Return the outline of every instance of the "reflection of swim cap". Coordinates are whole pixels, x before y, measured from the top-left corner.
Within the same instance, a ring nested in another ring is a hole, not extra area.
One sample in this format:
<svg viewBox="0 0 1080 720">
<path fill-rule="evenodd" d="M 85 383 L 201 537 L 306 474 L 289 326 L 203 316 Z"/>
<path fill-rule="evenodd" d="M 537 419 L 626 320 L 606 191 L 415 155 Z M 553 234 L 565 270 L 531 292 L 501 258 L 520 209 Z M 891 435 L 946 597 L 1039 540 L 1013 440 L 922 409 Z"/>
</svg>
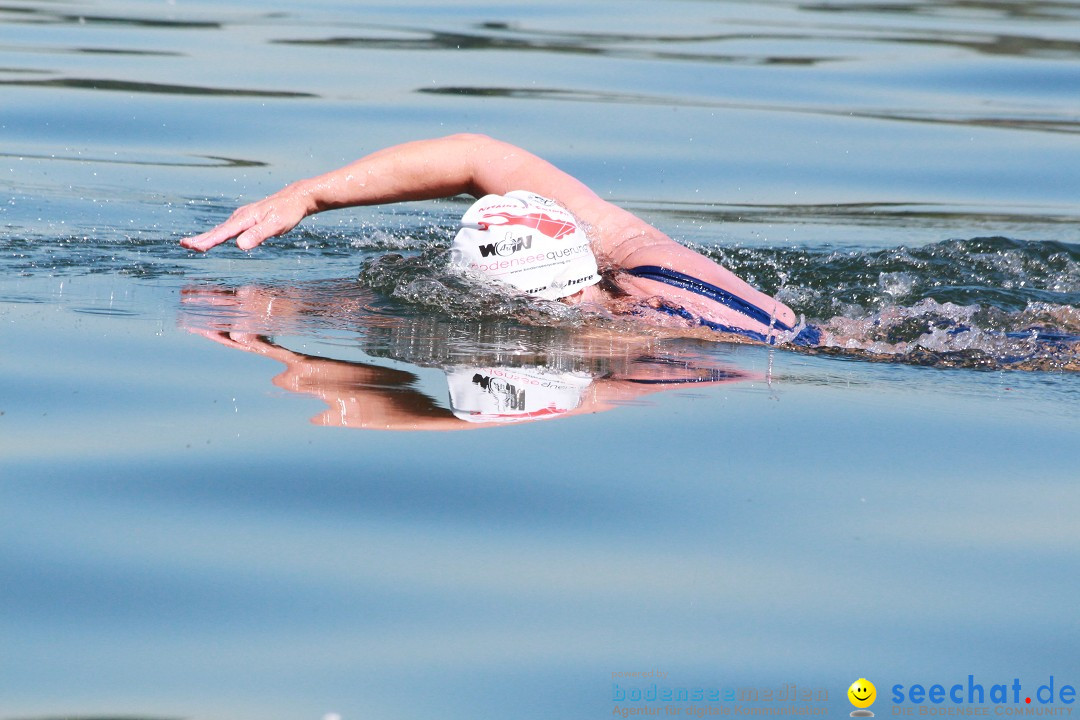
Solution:
<svg viewBox="0 0 1080 720">
<path fill-rule="evenodd" d="M 597 264 L 586 236 L 573 215 L 552 200 L 526 191 L 512 191 L 505 196 L 487 195 L 472 205 L 462 218 L 461 227 L 454 240 L 451 252 L 453 264 L 482 272 L 494 279 L 507 283 L 529 295 L 550 299 L 566 297 L 600 281 Z"/>
<path fill-rule="evenodd" d="M 551 418 L 567 413 L 580 405 L 584 391 L 591 384 L 593 376 L 579 372 L 554 372 L 543 368 L 531 367 L 522 368 L 502 367 L 474 368 L 452 368 L 446 371 L 450 394 L 451 409 L 456 417 L 466 421 L 479 423 L 494 422 L 508 423 Z"/>
</svg>

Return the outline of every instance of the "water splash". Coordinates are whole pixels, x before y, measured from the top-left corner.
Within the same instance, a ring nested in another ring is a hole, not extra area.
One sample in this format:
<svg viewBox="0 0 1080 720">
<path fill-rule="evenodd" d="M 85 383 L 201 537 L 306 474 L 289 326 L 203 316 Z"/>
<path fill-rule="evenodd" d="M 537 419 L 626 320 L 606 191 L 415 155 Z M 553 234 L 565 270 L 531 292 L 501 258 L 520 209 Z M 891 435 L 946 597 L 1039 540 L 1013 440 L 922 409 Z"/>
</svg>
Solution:
<svg viewBox="0 0 1080 720">
<path fill-rule="evenodd" d="M 871 251 L 815 249 L 716 249 L 708 254 L 766 288 L 824 329 L 821 346 L 811 351 L 928 365 L 988 368 L 1079 369 L 1080 361 L 1080 246 L 1050 241 L 1033 242 L 1001 237 L 985 237 Z M 782 279 L 774 268 L 787 267 Z"/>
<path fill-rule="evenodd" d="M 1080 370 L 1080 247 L 1060 242 L 1032 242 L 1002 237 L 986 237 L 880 250 L 851 250 L 792 248 L 698 248 L 782 300 L 823 331 L 821 344 L 808 352 L 945 367 Z M 363 284 L 403 302 L 454 318 L 509 317 L 541 325 L 610 321 L 614 318 L 583 315 L 578 309 L 498 292 L 447 270 L 443 247 L 427 243 L 412 256 L 399 253 L 368 259 L 360 276 Z"/>
<path fill-rule="evenodd" d="M 1080 370 L 1080 245 L 1054 241 L 1029 241 L 1005 237 L 978 237 L 888 249 L 730 247 L 698 246 L 701 251 L 784 302 L 822 331 L 822 343 L 805 351 L 862 359 L 950 367 Z M 244 255 L 228 247 L 213 255 L 197 256 L 178 247 L 172 238 L 164 242 L 156 228 L 109 234 L 17 233 L 6 237 L 3 263 L 15 276 L 111 274 L 151 279 L 178 276 L 242 283 L 355 277 L 359 266 L 359 288 L 377 293 L 385 313 L 426 313 L 453 320 L 511 319 L 535 327 L 603 326 L 641 334 L 643 328 L 631 318 L 506 293 L 482 280 L 450 267 L 446 251 L 451 231 L 442 217 L 409 216 L 394 223 L 300 229 Z M 702 334 L 680 326 L 654 329 L 659 334 Z"/>
</svg>

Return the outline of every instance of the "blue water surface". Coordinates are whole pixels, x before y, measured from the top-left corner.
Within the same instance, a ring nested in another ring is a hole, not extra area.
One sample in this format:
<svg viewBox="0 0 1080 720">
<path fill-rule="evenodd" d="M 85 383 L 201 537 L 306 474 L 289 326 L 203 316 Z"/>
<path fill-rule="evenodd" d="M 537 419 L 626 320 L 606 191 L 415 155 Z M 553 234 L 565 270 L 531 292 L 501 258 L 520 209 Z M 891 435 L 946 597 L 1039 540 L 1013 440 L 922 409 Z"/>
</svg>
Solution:
<svg viewBox="0 0 1080 720">
<path fill-rule="evenodd" d="M 878 685 L 877 716 L 932 706 L 893 702 L 893 685 L 1021 682 L 1026 697 L 1046 683 L 1080 685 L 1077 626 L 1080 382 L 1065 348 L 1022 370 L 984 352 L 989 337 L 1039 324 L 1079 333 L 1080 2 L 554 2 L 538 5 L 341 2 L 12 2 L 0 10 L 0 718 L 607 718 L 626 708 L 685 714 L 804 711 L 846 716 L 848 685 L 862 676 Z M 380 257 L 437 258 L 465 204 L 454 200 L 329 213 L 248 254 L 225 246 L 203 257 L 179 248 L 178 239 L 220 223 L 236 205 L 397 142 L 461 131 L 484 132 L 531 149 L 820 321 L 842 323 L 858 353 L 817 353 L 577 327 L 546 316 L 522 323 L 430 294 L 438 271 L 405 272 Z M 444 419 L 452 408 L 445 368 L 501 365 L 590 371 L 593 389 L 617 387 L 601 409 L 552 420 L 457 432 L 387 430 L 377 402 Z M 822 701 L 620 701 L 619 691 L 661 688 L 811 689 Z M 649 387 L 609 382 L 659 368 L 725 381 Z M 983 332 L 977 354 L 943 338 L 964 318 Z M 983 704 L 989 715 L 1071 707 L 1057 702 Z M 907 348 L 896 356 L 878 353 L 887 341 Z"/>
</svg>

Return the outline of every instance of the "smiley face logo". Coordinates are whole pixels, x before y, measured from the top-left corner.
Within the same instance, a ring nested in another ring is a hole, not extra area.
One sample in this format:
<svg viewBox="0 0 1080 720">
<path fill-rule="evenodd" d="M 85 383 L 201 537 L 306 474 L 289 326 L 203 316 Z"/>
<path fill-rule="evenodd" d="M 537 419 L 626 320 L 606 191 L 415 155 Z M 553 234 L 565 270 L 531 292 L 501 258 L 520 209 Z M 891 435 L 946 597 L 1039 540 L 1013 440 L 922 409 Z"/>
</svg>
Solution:
<svg viewBox="0 0 1080 720">
<path fill-rule="evenodd" d="M 866 708 L 873 704 L 876 698 L 876 688 L 872 683 L 864 678 L 860 678 L 851 685 L 848 690 L 848 697 L 853 706 L 862 709 Z"/>
</svg>

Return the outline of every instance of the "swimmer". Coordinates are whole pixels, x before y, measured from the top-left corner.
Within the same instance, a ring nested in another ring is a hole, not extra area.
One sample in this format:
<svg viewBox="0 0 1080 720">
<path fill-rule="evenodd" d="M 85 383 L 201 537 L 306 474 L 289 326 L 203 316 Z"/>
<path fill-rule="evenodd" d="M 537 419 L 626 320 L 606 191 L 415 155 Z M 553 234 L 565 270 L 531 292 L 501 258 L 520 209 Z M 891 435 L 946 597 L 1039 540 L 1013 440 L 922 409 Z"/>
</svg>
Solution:
<svg viewBox="0 0 1080 720">
<path fill-rule="evenodd" d="M 307 216 L 331 209 L 433 199 L 468 194 L 479 199 L 465 215 L 451 254 L 454 263 L 503 281 L 523 292 L 576 305 L 594 305 L 661 323 L 676 321 L 766 343 L 791 342 L 802 345 L 817 343 L 816 328 L 799 326 L 794 312 L 780 301 L 756 289 L 716 262 L 678 243 L 633 214 L 606 201 L 576 179 L 526 150 L 482 135 L 460 134 L 437 139 L 410 142 L 379 151 L 337 170 L 292 184 L 264 199 L 237 209 L 227 221 L 204 233 L 180 241 L 184 247 L 202 252 L 233 239 L 245 251 L 292 229 Z"/>
</svg>

